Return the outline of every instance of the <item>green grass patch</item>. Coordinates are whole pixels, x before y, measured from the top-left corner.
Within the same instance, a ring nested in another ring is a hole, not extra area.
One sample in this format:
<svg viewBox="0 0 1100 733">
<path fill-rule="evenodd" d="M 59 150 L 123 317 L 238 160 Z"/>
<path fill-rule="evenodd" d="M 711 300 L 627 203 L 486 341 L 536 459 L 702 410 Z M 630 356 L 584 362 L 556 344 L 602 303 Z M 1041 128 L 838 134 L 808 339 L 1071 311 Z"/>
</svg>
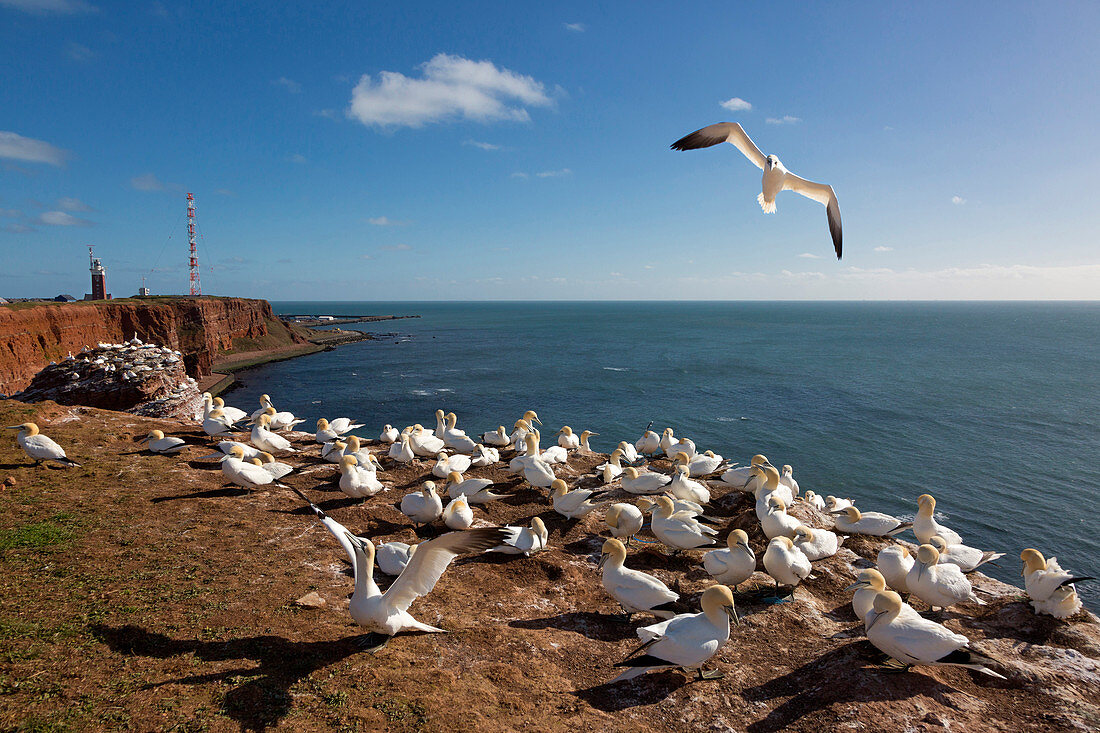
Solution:
<svg viewBox="0 0 1100 733">
<path fill-rule="evenodd" d="M 68 545 L 75 533 L 76 527 L 76 517 L 68 513 L 58 513 L 45 520 L 26 524 L 15 528 L 0 530 L 0 552 L 5 552 L 11 549 L 33 549 L 56 548 Z"/>
</svg>

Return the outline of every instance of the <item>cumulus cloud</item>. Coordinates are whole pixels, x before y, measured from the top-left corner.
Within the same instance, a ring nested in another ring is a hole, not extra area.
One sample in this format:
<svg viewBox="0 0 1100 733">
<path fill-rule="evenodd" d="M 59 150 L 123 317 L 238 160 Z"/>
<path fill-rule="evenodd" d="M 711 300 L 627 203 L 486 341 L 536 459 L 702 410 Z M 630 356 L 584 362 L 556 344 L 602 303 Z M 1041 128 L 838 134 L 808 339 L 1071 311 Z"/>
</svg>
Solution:
<svg viewBox="0 0 1100 733">
<path fill-rule="evenodd" d="M 412 247 L 410 245 L 403 243 L 392 245 L 384 245 L 379 247 L 380 250 L 385 251 L 392 251 L 396 252 L 401 251 L 411 251 Z"/>
<path fill-rule="evenodd" d="M 76 212 L 90 212 L 94 210 L 91 207 L 77 198 L 69 197 L 65 197 L 58 200 L 57 205 L 61 210 Z"/>
<path fill-rule="evenodd" d="M 289 93 L 296 94 L 300 93 L 302 90 L 301 85 L 297 82 L 284 76 L 283 76 L 270 82 L 276 86 L 280 86 L 287 90 Z"/>
<path fill-rule="evenodd" d="M 586 31 L 586 26 L 582 23 L 564 23 L 563 25 L 565 29 L 577 33 L 582 33 Z"/>
<path fill-rule="evenodd" d="M 821 259 L 821 256 L 813 253 L 806 252 L 798 255 L 798 257 L 808 259 Z"/>
<path fill-rule="evenodd" d="M 405 226 L 410 222 L 390 219 L 384 215 L 379 217 L 368 218 L 368 223 L 375 226 L 385 227 L 400 226 Z"/>
<path fill-rule="evenodd" d="M 42 213 L 39 217 L 39 222 L 46 225 L 67 227 L 82 226 L 90 226 L 92 222 L 87 220 L 72 216 L 71 214 L 61 211 L 48 211 Z"/>
<path fill-rule="evenodd" d="M 884 246 L 877 246 L 873 248 L 873 251 L 878 252 L 888 252 L 893 251 L 894 247 Z"/>
<path fill-rule="evenodd" d="M 966 199 L 957 195 L 952 197 L 951 202 L 955 205 L 960 206 L 966 203 Z"/>
<path fill-rule="evenodd" d="M 369 75 L 363 75 L 353 91 L 348 116 L 366 125 L 382 127 L 399 126 L 416 127 L 455 119 L 470 120 L 483 123 L 498 120 L 528 121 L 530 117 L 526 107 L 544 107 L 552 104 L 543 84 L 531 77 L 498 67 L 489 60 L 478 61 L 441 53 L 421 66 L 422 76 L 418 78 L 408 77 L 398 72 L 382 71 L 376 81 Z"/>
<path fill-rule="evenodd" d="M 130 182 L 131 186 L 136 190 L 149 192 L 154 191 L 161 191 L 165 189 L 165 184 L 158 179 L 153 173 L 148 173 L 132 178 Z"/>
<path fill-rule="evenodd" d="M 463 142 L 463 145 L 475 147 L 482 150 L 491 151 L 501 150 L 501 146 L 485 142 L 476 141 L 471 139 Z"/>
<path fill-rule="evenodd" d="M 796 124 L 802 122 L 801 118 L 789 115 L 785 115 L 782 117 L 770 117 L 765 120 L 767 124 L 779 125 L 792 124 Z"/>
<path fill-rule="evenodd" d="M 752 109 L 751 103 L 739 97 L 733 97 L 725 101 L 719 102 L 720 106 L 730 111 L 748 111 Z"/>
<path fill-rule="evenodd" d="M 0 158 L 4 158 L 28 162 L 44 163 L 58 167 L 63 166 L 70 153 L 43 141 L 30 138 L 8 131 L 0 131 Z"/>
<path fill-rule="evenodd" d="M 98 8 L 80 0 L 0 0 L 0 6 L 8 7 L 28 13 L 44 15 L 48 14 L 67 15 L 96 12 Z"/>
</svg>

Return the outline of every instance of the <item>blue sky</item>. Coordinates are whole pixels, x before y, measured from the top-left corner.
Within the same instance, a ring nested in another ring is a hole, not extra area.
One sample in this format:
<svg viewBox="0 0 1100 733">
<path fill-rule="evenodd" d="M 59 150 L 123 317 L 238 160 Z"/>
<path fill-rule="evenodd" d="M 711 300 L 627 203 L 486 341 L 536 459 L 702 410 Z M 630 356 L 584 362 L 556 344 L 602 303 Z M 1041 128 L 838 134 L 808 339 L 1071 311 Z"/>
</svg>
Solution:
<svg viewBox="0 0 1100 733">
<path fill-rule="evenodd" d="M 96 0 L 0 0 L 0 295 L 20 297 L 88 291 L 86 244 L 95 244 L 115 296 L 134 294 L 144 274 L 155 293 L 186 292 L 185 192 L 196 194 L 204 292 L 283 299 L 508 299 L 1100 298 L 1099 210 L 1094 189 L 1100 146 L 1100 5 L 1093 3 L 715 4 L 683 13 L 664 3 L 316 3 L 113 3 Z M 834 186 L 844 220 L 845 257 L 834 260 L 822 206 L 789 192 L 778 197 L 778 214 L 764 216 L 756 202 L 761 174 L 731 146 L 673 153 L 668 144 L 694 129 L 723 120 L 739 121 L 765 153 L 776 153 L 793 172 Z"/>
</svg>

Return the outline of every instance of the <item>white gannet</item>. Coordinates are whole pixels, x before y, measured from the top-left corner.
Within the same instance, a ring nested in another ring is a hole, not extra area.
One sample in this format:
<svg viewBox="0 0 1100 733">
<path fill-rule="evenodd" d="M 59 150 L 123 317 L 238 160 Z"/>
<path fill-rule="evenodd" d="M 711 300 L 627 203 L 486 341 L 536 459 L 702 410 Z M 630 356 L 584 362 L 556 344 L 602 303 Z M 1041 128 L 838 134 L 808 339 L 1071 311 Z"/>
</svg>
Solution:
<svg viewBox="0 0 1100 733">
<path fill-rule="evenodd" d="M 723 459 L 723 457 L 708 450 L 708 451 L 691 456 L 679 450 L 674 458 L 674 463 L 680 463 L 688 468 L 690 477 L 703 477 L 729 468 L 731 464 Z"/>
<path fill-rule="evenodd" d="M 319 418 L 316 424 L 316 432 L 315 436 L 318 443 L 332 442 L 351 430 L 360 428 L 364 426 L 363 424 L 352 424 L 349 418 L 337 418 L 331 421 L 331 422 L 324 418 Z"/>
<path fill-rule="evenodd" d="M 16 439 L 18 444 L 27 455 L 35 461 L 35 465 L 39 465 L 45 461 L 51 461 L 67 467 L 80 467 L 80 465 L 67 457 L 64 449 L 52 439 L 40 433 L 37 425 L 31 421 L 19 425 L 9 426 L 5 429 L 19 430 Z"/>
<path fill-rule="evenodd" d="M 622 475 L 623 471 L 621 464 L 622 453 L 621 449 L 615 448 L 610 455 L 608 460 L 604 463 L 597 466 L 595 470 L 600 474 L 604 484 L 610 483 L 615 479 Z"/>
<path fill-rule="evenodd" d="M 846 592 L 853 591 L 852 608 L 857 618 L 863 621 L 871 611 L 875 597 L 880 593 L 886 590 L 886 581 L 882 574 L 874 568 L 869 568 L 860 571 L 855 582 L 844 589 Z"/>
<path fill-rule="evenodd" d="M 986 551 L 960 544 L 949 545 L 940 535 L 933 535 L 928 543 L 936 548 L 939 553 L 939 563 L 948 563 L 957 565 L 965 573 L 972 572 L 983 564 L 988 563 L 1003 557 L 1005 553 Z"/>
<path fill-rule="evenodd" d="M 918 499 L 918 512 L 912 523 L 912 531 L 921 544 L 930 544 L 932 536 L 937 535 L 944 539 L 949 545 L 959 545 L 963 544 L 961 536 L 956 532 L 938 523 L 934 517 L 936 501 L 932 495 L 923 493 Z"/>
<path fill-rule="evenodd" d="M 533 423 L 542 426 L 542 422 L 538 417 L 536 412 L 533 410 L 526 410 L 521 419 L 529 424 Z"/>
<path fill-rule="evenodd" d="M 604 501 L 595 501 L 604 495 L 595 490 L 579 489 L 570 492 L 565 481 L 561 479 L 555 479 L 550 486 L 551 492 L 551 500 L 554 510 L 562 516 L 568 519 L 580 519 L 595 509 L 608 503 Z"/>
<path fill-rule="evenodd" d="M 647 429 L 639 439 L 635 443 L 635 448 L 638 453 L 651 455 L 659 451 L 661 447 L 660 444 L 661 437 L 656 433 L 651 430 Z"/>
<path fill-rule="evenodd" d="M 404 496 L 400 503 L 400 511 L 411 519 L 417 526 L 430 523 L 439 519 L 443 513 L 443 506 L 441 498 L 436 492 L 436 484 L 431 481 L 425 481 L 421 492 L 412 492 Z"/>
<path fill-rule="evenodd" d="M 957 565 L 939 564 L 939 552 L 932 545 L 921 545 L 917 551 L 915 561 L 906 578 L 906 583 L 910 593 L 931 606 L 934 611 L 936 607 L 944 608 L 960 602 L 971 602 L 981 605 L 985 605 L 974 593 L 970 581 Z"/>
<path fill-rule="evenodd" d="M 432 469 L 432 474 L 437 477 L 442 478 L 446 478 L 452 471 L 462 473 L 468 470 L 472 464 L 472 460 L 469 456 L 457 454 L 449 457 L 445 452 L 442 451 L 436 456 L 437 460 Z"/>
<path fill-rule="evenodd" d="M 565 425 L 557 433 L 558 437 L 557 444 L 561 447 L 567 450 L 574 450 L 579 449 L 580 445 L 579 437 L 575 434 L 569 425 Z"/>
<path fill-rule="evenodd" d="M 794 517 L 787 514 L 785 503 L 779 497 L 771 496 L 768 500 L 766 513 L 760 518 L 761 528 L 769 540 L 779 537 L 787 537 L 792 539 L 796 536 L 798 527 L 801 526 L 801 521 Z"/>
<path fill-rule="evenodd" d="M 385 575 L 396 576 L 403 572 L 416 549 L 416 545 L 409 545 L 402 542 L 393 541 L 377 545 L 376 560 L 378 569 Z"/>
<path fill-rule="evenodd" d="M 622 488 L 629 493 L 636 494 L 653 494 L 662 493 L 671 481 L 669 476 L 662 474 L 648 471 L 640 472 L 634 467 L 623 468 L 622 479 Z"/>
<path fill-rule="evenodd" d="M 656 496 L 651 522 L 651 528 L 654 534 L 662 543 L 676 551 L 697 548 L 701 546 L 715 544 L 715 540 L 712 535 L 718 534 L 716 530 L 699 522 L 692 514 L 686 511 L 676 511 L 672 499 L 666 496 Z"/>
<path fill-rule="evenodd" d="M 291 445 L 290 441 L 284 437 L 276 434 L 268 429 L 269 416 L 265 414 L 259 417 L 257 423 L 252 427 L 250 439 L 252 443 L 262 451 L 273 453 L 282 451 L 291 452 L 298 452 Z"/>
<path fill-rule="evenodd" d="M 525 419 L 521 419 L 514 422 L 513 431 L 508 437 L 508 443 L 505 445 L 513 445 L 518 452 L 525 452 L 525 439 L 527 434 L 531 432 L 531 426 Z"/>
<path fill-rule="evenodd" d="M 498 552 L 508 554 L 521 554 L 528 556 L 547 549 L 548 532 L 541 518 L 537 516 L 532 518 L 530 527 L 507 526 L 503 527 L 509 534 L 502 544 L 487 550 L 487 552 Z"/>
<path fill-rule="evenodd" d="M 238 446 L 234 446 L 229 454 L 224 456 L 221 460 L 221 470 L 224 476 L 232 483 L 243 488 L 252 489 L 275 482 L 275 478 L 263 468 L 259 458 L 254 457 L 245 462 L 243 458 L 243 450 Z"/>
<path fill-rule="evenodd" d="M 280 412 L 273 407 L 268 407 L 260 414 L 265 414 L 269 416 L 270 420 L 270 428 L 273 430 L 289 430 L 306 421 L 304 418 L 296 418 L 292 413 L 284 411 Z"/>
<path fill-rule="evenodd" d="M 225 417 L 221 410 L 213 409 L 209 413 L 203 420 L 202 426 L 205 433 L 211 437 L 219 437 L 229 435 L 233 432 L 232 424 Z"/>
<path fill-rule="evenodd" d="M 1025 589 L 1036 612 L 1051 615 L 1062 620 L 1076 614 L 1082 606 L 1073 583 L 1095 579 L 1088 576 L 1074 576 L 1061 568 L 1055 557 L 1047 559 L 1037 550 L 1029 548 L 1020 552 L 1023 565 L 1022 574 L 1025 579 Z"/>
<path fill-rule="evenodd" d="M 444 434 L 446 430 L 446 415 L 442 409 L 438 409 L 435 411 L 436 423 L 436 427 L 434 431 L 428 430 L 427 432 L 433 434 L 442 439 L 444 439 Z"/>
<path fill-rule="evenodd" d="M 581 433 L 579 438 L 580 450 L 588 452 L 594 452 L 589 443 L 589 438 L 598 436 L 600 434 L 586 429 Z"/>
<path fill-rule="evenodd" d="M 626 538 L 627 544 L 640 531 L 644 523 L 644 517 L 642 512 L 637 506 L 627 503 L 615 503 L 608 508 L 605 514 L 605 522 L 613 537 L 620 538 Z"/>
<path fill-rule="evenodd" d="M 825 511 L 825 502 L 823 498 L 811 490 L 807 490 L 803 495 L 803 500 L 810 506 L 819 511 Z"/>
<path fill-rule="evenodd" d="M 254 411 L 250 416 L 250 420 L 254 421 L 256 419 L 268 409 L 266 408 L 273 407 L 273 403 L 271 401 L 270 396 L 266 394 L 262 394 L 259 399 L 260 408 Z"/>
<path fill-rule="evenodd" d="M 321 458 L 327 462 L 336 464 L 340 463 L 347 450 L 347 444 L 340 440 L 336 440 L 322 445 L 320 454 Z"/>
<path fill-rule="evenodd" d="M 241 447 L 243 458 L 248 459 L 255 457 L 259 457 L 261 453 L 259 449 L 247 444 L 234 441 L 228 441 L 222 440 L 216 446 L 217 450 L 213 453 L 201 456 L 198 460 L 213 458 L 220 458 L 231 453 L 234 446 Z"/>
<path fill-rule="evenodd" d="M 343 455 L 355 455 L 360 467 L 371 472 L 376 472 L 377 468 L 380 468 L 380 464 L 376 456 L 370 453 L 367 449 L 363 448 L 360 437 L 353 435 L 347 437 L 345 446 L 343 450 Z"/>
<path fill-rule="evenodd" d="M 623 459 L 629 464 L 633 464 L 638 462 L 640 458 L 635 447 L 626 441 L 620 441 L 617 447 L 622 453 Z"/>
<path fill-rule="evenodd" d="M 601 557 L 597 566 L 601 573 L 603 587 L 620 605 L 628 616 L 637 613 L 647 613 L 659 618 L 670 619 L 676 615 L 672 606 L 679 598 L 679 594 L 672 591 L 661 581 L 652 575 L 625 567 L 627 552 L 625 546 L 618 539 L 610 538 L 603 543 Z"/>
<path fill-rule="evenodd" d="M 402 433 L 397 441 L 394 442 L 387 453 L 388 457 L 399 463 L 408 463 L 414 460 L 415 454 L 412 448 L 410 435 L 407 433 Z"/>
<path fill-rule="evenodd" d="M 841 510 L 830 512 L 836 515 L 835 525 L 838 532 L 845 534 L 862 534 L 872 536 L 893 536 L 909 528 L 911 524 L 900 520 L 892 516 L 877 512 L 862 512 L 852 505 Z"/>
<path fill-rule="evenodd" d="M 707 587 L 700 599 L 702 612 L 697 614 L 682 614 L 665 621 L 638 629 L 638 635 L 644 642 L 642 646 L 632 652 L 628 659 L 615 665 L 629 668 L 611 682 L 614 683 L 635 678 L 648 672 L 673 668 L 696 669 L 700 679 L 716 679 L 722 676 L 718 671 L 704 672 L 702 667 L 729 639 L 729 621 L 738 621 L 731 590 L 723 584 Z M 633 656 L 644 651 L 642 656 Z"/>
<path fill-rule="evenodd" d="M 763 564 L 767 572 L 776 583 L 777 591 L 780 585 L 796 586 L 811 574 L 811 565 L 804 553 L 795 546 L 790 538 L 786 536 L 777 536 L 770 541 L 763 558 Z"/>
<path fill-rule="evenodd" d="M 823 529 L 812 529 L 800 523 L 796 529 L 796 535 L 794 539 L 795 546 L 802 551 L 811 562 L 823 559 L 835 555 L 841 543 L 837 535 L 830 531 Z"/>
<path fill-rule="evenodd" d="M 527 437 L 533 437 L 535 442 L 533 450 L 529 446 L 526 454 L 537 456 L 548 464 L 563 464 L 568 462 L 568 455 L 567 450 L 558 445 L 554 445 L 549 447 L 544 450 L 540 449 L 541 434 L 539 430 L 535 430 Z"/>
<path fill-rule="evenodd" d="M 409 442 L 413 452 L 416 456 L 425 457 L 434 457 L 446 447 L 444 441 L 437 436 L 427 433 L 420 424 L 415 424 L 413 429 L 409 434 Z"/>
<path fill-rule="evenodd" d="M 764 155 L 738 123 L 722 122 L 707 126 L 685 136 L 671 145 L 671 149 L 683 151 L 708 147 L 725 142 L 733 144 L 755 165 L 763 171 L 762 182 L 762 191 L 757 198 L 764 213 L 776 212 L 775 198 L 781 191 L 790 190 L 825 205 L 828 224 L 837 260 L 842 256 L 842 226 L 838 200 L 831 186 L 806 180 L 788 171 L 776 155 Z"/>
<path fill-rule="evenodd" d="M 711 550 L 704 554 L 702 561 L 705 570 L 718 582 L 735 588 L 752 576 L 756 568 L 756 555 L 748 543 L 748 537 L 744 530 L 734 528 L 727 537 L 727 548 Z"/>
<path fill-rule="evenodd" d="M 550 487 L 556 478 L 552 466 L 541 458 L 538 453 L 537 438 L 532 434 L 528 434 L 525 439 L 528 447 L 528 452 L 522 464 L 522 472 L 526 481 L 535 487 L 544 488 Z"/>
<path fill-rule="evenodd" d="M 507 533 L 499 528 L 479 529 L 448 533 L 419 544 L 405 568 L 385 593 L 381 593 L 373 578 L 375 547 L 370 540 L 356 536 L 311 503 L 310 508 L 350 555 L 355 571 L 355 589 L 349 605 L 349 612 L 354 621 L 372 634 L 382 634 L 385 638 L 373 650 L 383 647 L 393 635 L 406 630 L 440 632 L 444 630 L 417 621 L 406 611 L 415 599 L 430 592 L 453 559 L 460 554 L 480 552 L 500 543 Z"/>
<path fill-rule="evenodd" d="M 901 545 L 888 545 L 880 550 L 876 559 L 876 565 L 890 587 L 900 593 L 909 593 L 906 579 L 915 561 L 907 548 Z"/>
<path fill-rule="evenodd" d="M 968 638 L 951 631 L 942 625 L 924 618 L 902 601 L 899 595 L 892 591 L 884 591 L 875 596 L 872 608 L 866 619 L 867 638 L 877 648 L 904 665 L 951 666 L 961 666 L 1001 679 L 1005 677 L 984 666 L 995 661 L 971 651 Z"/>
<path fill-rule="evenodd" d="M 443 512 L 443 519 L 446 526 L 453 530 L 462 530 L 470 528 L 473 522 L 473 514 L 466 495 L 460 495 L 448 503 Z"/>
<path fill-rule="evenodd" d="M 186 447 L 186 443 L 183 439 L 176 437 L 166 437 L 162 431 L 158 429 L 154 429 L 139 442 L 147 444 L 147 449 L 154 453 L 170 455 L 180 452 Z"/>
<path fill-rule="evenodd" d="M 372 496 L 386 489 L 377 478 L 374 472 L 368 471 L 359 467 L 355 456 L 348 455 L 342 457 L 340 464 L 340 471 L 339 488 L 348 496 L 352 498 L 364 498 Z"/>
<path fill-rule="evenodd" d="M 825 511 L 828 513 L 836 513 L 844 509 L 854 506 L 854 504 L 850 498 L 839 498 L 832 495 L 827 495 L 825 498 Z"/>
<path fill-rule="evenodd" d="M 673 445 L 678 442 L 674 435 L 674 430 L 670 427 L 666 427 L 662 433 L 659 443 L 659 452 L 665 453 L 666 457 L 670 459 L 676 454 L 673 453 L 669 453 Z"/>
<path fill-rule="evenodd" d="M 791 490 L 780 482 L 779 472 L 773 467 L 769 465 L 751 466 L 751 478 L 745 489 L 752 489 L 756 499 L 755 508 L 758 519 L 763 520 L 769 509 L 768 501 L 772 498 L 776 498 L 782 501 L 785 507 L 789 507 L 793 504 L 794 498 Z"/>
<path fill-rule="evenodd" d="M 666 490 L 677 498 L 702 505 L 710 502 L 711 497 L 709 489 L 702 484 L 689 478 L 689 468 L 685 465 L 678 465 L 675 469 L 671 481 L 666 485 Z M 683 455 L 682 451 L 679 455 Z"/>
<path fill-rule="evenodd" d="M 682 438 L 670 445 L 666 452 L 666 456 L 669 460 L 673 460 L 677 454 L 682 453 L 686 455 L 689 460 L 694 458 L 697 454 L 697 450 L 694 442 L 686 438 Z"/>
<path fill-rule="evenodd" d="M 294 471 L 294 467 L 289 464 L 277 461 L 272 454 L 265 452 L 261 452 L 257 457 L 261 462 L 262 467 L 272 475 L 274 479 L 278 480 L 288 475 Z"/>
<path fill-rule="evenodd" d="M 391 444 L 394 443 L 398 440 L 400 434 L 398 430 L 389 424 L 386 424 L 383 429 L 379 437 L 379 442 Z"/>
<path fill-rule="evenodd" d="M 455 413 L 451 412 L 446 415 L 446 426 L 441 436 L 446 446 L 461 453 L 471 453 L 476 449 L 477 443 L 473 440 L 463 431 L 456 428 L 457 421 L 457 417 Z"/>
<path fill-rule="evenodd" d="M 506 497 L 506 494 L 496 494 L 492 492 L 491 488 L 498 485 L 490 479 L 482 478 L 465 478 L 457 472 L 452 472 L 448 475 L 446 488 L 449 496 L 453 499 L 464 494 L 470 504 L 479 504 Z"/>
<path fill-rule="evenodd" d="M 797 498 L 799 495 L 799 487 L 798 483 L 793 476 L 793 468 L 788 464 L 782 465 L 782 473 L 780 477 L 780 482 L 790 490 L 793 498 Z"/>
<path fill-rule="evenodd" d="M 770 465 L 767 458 L 761 454 L 756 454 L 752 458 L 749 466 L 735 466 L 725 470 L 719 478 L 719 482 L 736 489 L 744 491 L 752 476 L 753 472 L 753 467 L 759 465 Z"/>
<path fill-rule="evenodd" d="M 479 444 L 471 460 L 471 466 L 476 467 L 484 467 L 492 465 L 500 460 L 499 452 L 497 448 Z"/>
<path fill-rule="evenodd" d="M 212 403 L 215 408 L 221 410 L 230 422 L 235 423 L 243 420 L 249 417 L 248 413 L 243 410 L 226 405 L 224 401 L 221 397 L 214 397 Z"/>
<path fill-rule="evenodd" d="M 505 447 L 511 445 L 512 442 L 503 425 L 500 425 L 496 431 L 484 433 L 481 437 L 481 442 L 486 445 L 498 447 Z"/>
</svg>

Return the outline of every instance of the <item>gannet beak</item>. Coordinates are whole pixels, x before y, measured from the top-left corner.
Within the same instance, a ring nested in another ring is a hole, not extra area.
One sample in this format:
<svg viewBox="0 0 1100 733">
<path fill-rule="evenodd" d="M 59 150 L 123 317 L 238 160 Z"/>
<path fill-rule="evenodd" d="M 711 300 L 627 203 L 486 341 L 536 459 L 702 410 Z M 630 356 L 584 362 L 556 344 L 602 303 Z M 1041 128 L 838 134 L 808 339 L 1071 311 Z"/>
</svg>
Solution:
<svg viewBox="0 0 1100 733">
<path fill-rule="evenodd" d="M 873 615 L 866 628 L 866 631 L 869 631 L 875 624 L 883 614 L 880 612 L 872 612 Z"/>
<path fill-rule="evenodd" d="M 849 592 L 864 587 L 868 586 L 867 582 L 859 581 L 850 585 L 844 589 L 845 592 Z"/>
<path fill-rule="evenodd" d="M 21 430 L 23 426 L 19 425 L 15 425 L 17 426 L 7 426 L 3 429 Z"/>
<path fill-rule="evenodd" d="M 595 436 L 599 436 L 600 434 L 595 432 L 591 432 L 589 433 L 590 437 Z"/>
<path fill-rule="evenodd" d="M 202 460 L 212 458 L 225 456 L 220 451 L 216 451 L 216 452 L 199 457 L 197 460 Z"/>
<path fill-rule="evenodd" d="M 735 623 L 735 624 L 740 625 L 740 621 L 739 616 L 736 610 L 735 606 L 731 605 L 729 606 L 723 607 L 727 614 Z"/>
<path fill-rule="evenodd" d="M 597 565 L 597 569 L 601 571 L 609 556 L 607 553 L 603 553 Z"/>
<path fill-rule="evenodd" d="M 540 426 L 542 426 L 541 420 L 536 416 L 532 419 Z"/>
</svg>

